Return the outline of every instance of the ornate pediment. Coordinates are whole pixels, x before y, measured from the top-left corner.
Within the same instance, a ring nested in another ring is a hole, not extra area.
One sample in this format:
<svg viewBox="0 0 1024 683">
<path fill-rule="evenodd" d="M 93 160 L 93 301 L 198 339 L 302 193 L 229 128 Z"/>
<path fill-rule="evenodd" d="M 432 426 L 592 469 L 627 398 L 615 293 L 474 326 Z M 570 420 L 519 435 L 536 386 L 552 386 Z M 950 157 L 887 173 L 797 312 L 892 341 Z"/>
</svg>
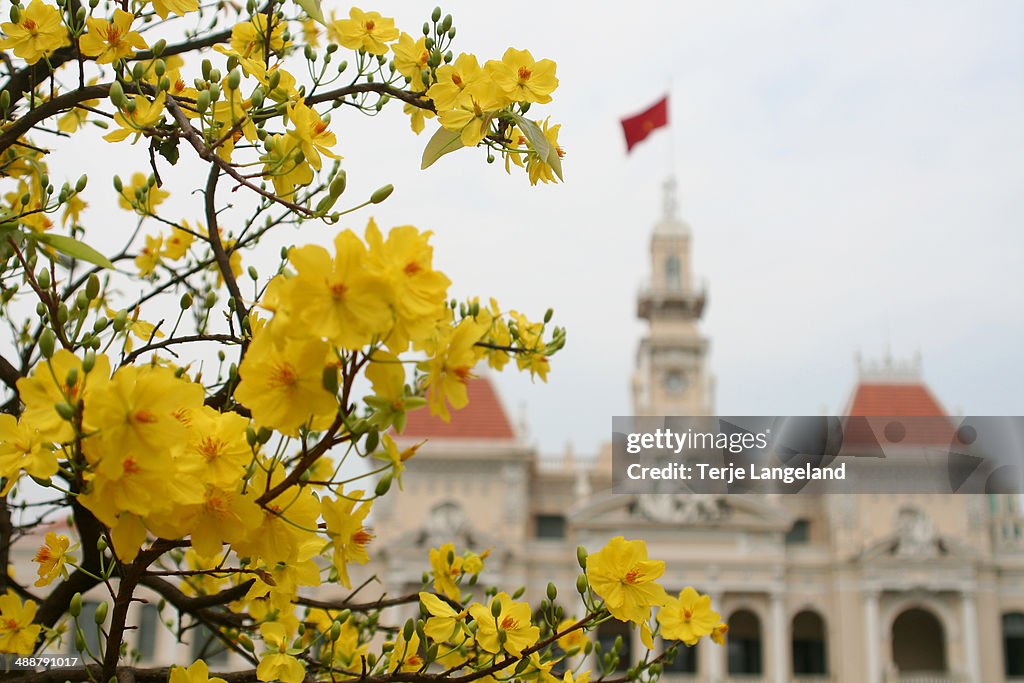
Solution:
<svg viewBox="0 0 1024 683">
<path fill-rule="evenodd" d="M 793 518 L 787 510 L 761 497 L 687 493 L 671 494 L 613 494 L 607 492 L 595 496 L 569 513 L 571 523 L 578 527 L 616 525 L 623 527 L 670 527 L 675 529 L 688 526 L 696 528 L 747 528 L 763 530 L 788 530 Z"/>
<path fill-rule="evenodd" d="M 935 529 L 931 518 L 921 509 L 910 506 L 903 506 L 897 513 L 894 533 L 869 545 L 857 558 L 861 562 L 873 562 L 891 560 L 899 562 L 908 561 L 931 561 L 942 558 L 957 558 L 970 559 L 975 554 L 963 543 L 940 535 Z"/>
</svg>

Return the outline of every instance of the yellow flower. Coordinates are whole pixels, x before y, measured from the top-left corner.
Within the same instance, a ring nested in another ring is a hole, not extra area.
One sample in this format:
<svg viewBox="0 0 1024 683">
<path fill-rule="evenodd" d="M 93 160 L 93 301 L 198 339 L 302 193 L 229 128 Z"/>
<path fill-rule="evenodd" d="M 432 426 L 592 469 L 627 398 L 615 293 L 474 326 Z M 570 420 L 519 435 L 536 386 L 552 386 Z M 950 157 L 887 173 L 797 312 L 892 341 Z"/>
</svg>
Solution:
<svg viewBox="0 0 1024 683">
<path fill-rule="evenodd" d="M 39 564 L 38 571 L 39 578 L 34 585 L 40 587 L 48 585 L 59 576 L 66 576 L 65 562 L 69 559 L 66 553 L 71 542 L 67 536 L 48 532 L 45 538 L 45 543 L 38 549 L 33 561 Z"/>
<path fill-rule="evenodd" d="M 641 540 L 626 541 L 621 535 L 611 539 L 605 547 L 587 558 L 587 576 L 593 590 L 605 600 L 605 605 L 613 616 L 622 621 L 632 621 L 639 624 L 646 622 L 650 616 L 651 606 L 664 604 L 669 598 L 662 587 L 654 582 L 664 573 L 665 565 L 663 561 L 648 560 L 646 544 Z"/>
<path fill-rule="evenodd" d="M 423 658 L 419 655 L 420 643 L 419 636 L 414 632 L 407 641 L 403 632 L 399 632 L 398 636 L 388 657 L 388 671 L 417 671 L 423 667 L 424 663 Z"/>
<path fill-rule="evenodd" d="M 500 102 L 498 98 L 498 90 L 494 83 L 489 81 L 479 81 L 466 87 L 456 100 L 453 108 L 440 110 L 438 116 L 439 121 L 444 128 L 453 131 L 460 131 L 460 138 L 463 145 L 469 147 L 476 146 L 487 135 L 494 110 L 500 109 Z"/>
<path fill-rule="evenodd" d="M 390 462 L 392 466 L 391 477 L 398 482 L 400 490 L 404 490 L 402 479 L 402 475 L 405 469 L 404 462 L 414 456 L 417 451 L 426 441 L 426 439 L 400 452 L 394 440 L 386 434 L 381 437 L 381 442 L 384 447 L 383 453 L 379 452 L 374 455 L 375 458 Z"/>
<path fill-rule="evenodd" d="M 414 133 L 419 134 L 424 130 L 426 119 L 431 119 L 435 117 L 435 113 L 431 110 L 420 107 L 410 103 L 403 104 L 403 112 L 410 116 L 410 126 Z"/>
<path fill-rule="evenodd" d="M 187 419 L 188 439 L 184 449 L 184 456 L 192 460 L 197 470 L 201 471 L 203 479 L 210 485 L 228 487 L 235 485 L 243 476 L 245 469 L 253 458 L 253 451 L 246 441 L 245 434 L 250 420 L 234 412 L 222 413 L 208 406 L 203 406 L 189 414 Z"/>
<path fill-rule="evenodd" d="M 116 123 L 121 127 L 104 136 L 104 140 L 111 142 L 121 142 L 134 133 L 133 144 L 138 141 L 139 137 L 147 131 L 160 123 L 162 119 L 166 93 L 161 91 L 152 102 L 142 95 L 131 98 L 135 105 L 135 111 L 119 110 L 114 117 Z"/>
<path fill-rule="evenodd" d="M 527 157 L 527 171 L 532 185 L 536 185 L 538 181 L 545 183 L 557 183 L 558 179 L 547 159 L 543 158 L 538 154 L 531 150 Z M 543 123 L 543 134 L 560 159 L 565 155 L 564 149 L 558 144 L 559 124 L 550 127 L 548 118 Z"/>
<path fill-rule="evenodd" d="M 185 528 L 189 531 L 192 545 L 201 556 L 209 557 L 221 554 L 223 543 L 243 542 L 262 522 L 262 510 L 255 502 L 255 497 L 251 491 L 242 493 L 237 490 L 242 474 L 238 474 L 234 486 L 207 484 L 203 501 L 186 511 L 175 510 L 173 519 L 156 519 L 157 524 L 163 523 L 170 527 L 184 527 L 180 533 L 171 533 L 170 536 L 183 535 Z M 182 468 L 197 475 L 197 479 L 204 479 L 204 473 L 186 465 Z M 159 532 L 162 536 L 164 530 L 160 528 Z"/>
<path fill-rule="evenodd" d="M 468 609 L 478 627 L 476 639 L 481 648 L 492 653 L 498 653 L 504 650 L 517 657 L 521 656 L 522 651 L 537 642 L 541 630 L 531 624 L 531 609 L 527 602 L 514 602 L 506 592 L 499 592 L 486 607 L 479 603 L 472 604 Z M 497 617 L 493 616 L 496 602 L 500 605 L 500 611 Z M 503 644 L 499 636 L 499 628 L 506 634 Z"/>
<path fill-rule="evenodd" d="M 373 533 L 362 524 L 371 509 L 371 501 L 366 501 L 357 505 L 357 500 L 362 497 L 364 491 L 354 491 L 346 497 L 340 496 L 335 499 L 325 498 L 322 502 L 322 515 L 327 526 L 327 532 L 332 540 L 334 565 L 338 572 L 340 584 L 347 588 L 352 588 L 346 566 L 350 562 L 365 564 L 370 560 L 366 548 L 373 538 Z"/>
<path fill-rule="evenodd" d="M 388 50 L 387 42 L 393 41 L 399 37 L 399 31 L 394 25 L 394 19 L 383 17 L 377 12 L 365 12 L 355 7 L 351 7 L 349 14 L 350 19 L 334 21 L 332 27 L 341 45 L 347 48 L 355 50 L 364 50 L 369 53 L 377 55 L 385 55 Z"/>
<path fill-rule="evenodd" d="M 186 254 L 194 239 L 194 231 L 190 231 L 190 227 L 187 221 L 182 221 L 182 225 L 188 229 L 182 229 L 176 226 L 172 228 L 172 232 L 170 236 L 164 240 L 162 251 L 162 255 L 172 260 L 178 260 Z M 203 230 L 201 223 L 199 230 Z"/>
<path fill-rule="evenodd" d="M 266 44 L 266 34 L 267 20 L 265 14 L 259 13 L 253 16 L 251 20 L 237 24 L 232 28 L 230 40 L 230 47 L 242 57 L 262 61 L 264 60 L 264 51 Z M 271 52 L 278 52 L 286 46 L 283 37 L 287 22 L 279 21 L 274 23 L 269 42 Z"/>
<path fill-rule="evenodd" d="M 162 19 L 166 19 L 169 14 L 173 13 L 183 17 L 186 13 L 198 10 L 198 0 L 151 0 L 154 10 Z"/>
<path fill-rule="evenodd" d="M 261 659 L 257 668 L 257 678 L 262 681 L 280 681 L 284 683 L 301 683 L 305 677 L 305 665 L 292 655 L 287 654 L 288 646 L 288 640 L 285 626 L 277 621 L 261 624 L 260 630 L 264 640 L 268 646 L 268 651 Z"/>
<path fill-rule="evenodd" d="M 555 75 L 556 63 L 546 58 L 536 62 L 529 51 L 510 48 L 504 54 L 501 61 L 491 60 L 487 62 L 486 68 L 491 77 L 500 88 L 509 101 L 516 102 L 547 103 L 551 101 L 550 93 L 558 87 L 558 80 Z"/>
<path fill-rule="evenodd" d="M 26 8 L 22 9 L 17 23 L 5 22 L 0 27 L 7 37 L 0 40 L 0 49 L 13 51 L 16 56 L 25 59 L 28 64 L 34 64 L 44 57 L 49 57 L 56 50 L 70 44 L 67 31 L 63 24 L 60 12 L 54 7 L 39 0 L 33 0 Z"/>
<path fill-rule="evenodd" d="M 306 44 L 314 48 L 320 47 L 320 30 L 318 22 L 313 19 L 305 19 L 302 23 L 303 38 Z"/>
<path fill-rule="evenodd" d="M 269 567 L 281 563 L 290 564 L 305 558 L 301 553 L 314 553 L 323 546 L 323 537 L 307 530 L 316 528 L 321 509 L 320 502 L 309 486 L 292 486 L 270 501 L 262 512 L 260 525 L 243 541 L 234 542 L 232 549 L 241 557 L 249 556 L 255 559 L 262 559 Z M 258 469 L 248 488 L 259 494 L 281 483 L 284 478 L 283 468 L 278 466 L 269 475 L 262 469 Z M 263 461 L 260 468 L 266 468 L 269 464 Z"/>
<path fill-rule="evenodd" d="M 488 325 L 467 317 L 460 322 L 454 329 L 447 325 L 439 328 L 438 339 L 429 345 L 430 358 L 420 365 L 426 372 L 427 399 L 431 412 L 446 421 L 452 419 L 448 407 L 458 410 L 468 405 L 467 383 L 473 378 L 472 370 L 482 353 L 475 345 L 487 330 Z"/>
<path fill-rule="evenodd" d="M 360 661 L 360 657 L 366 654 L 369 646 L 365 643 L 360 643 L 358 626 L 355 625 L 354 621 L 351 617 L 342 624 L 339 637 L 329 645 L 324 645 L 321 649 L 322 656 L 333 657 L 332 661 L 334 665 L 347 668 Z"/>
<path fill-rule="evenodd" d="M 110 373 L 110 364 L 106 355 L 98 354 L 92 371 L 88 374 L 83 372 L 81 359 L 66 349 L 59 349 L 50 360 L 38 363 L 29 377 L 18 379 L 17 388 L 24 407 L 21 419 L 39 430 L 44 440 L 59 443 L 69 441 L 75 435 L 71 425 L 56 412 L 54 404 L 67 401 L 73 405 L 81 398 L 87 397 L 99 386 L 108 380 Z M 65 382 L 72 368 L 77 375 L 76 383 L 70 386 Z"/>
<path fill-rule="evenodd" d="M 719 645 L 724 645 L 725 643 L 727 633 L 729 628 L 727 624 L 723 622 L 716 625 L 710 635 L 712 641 Z"/>
<path fill-rule="evenodd" d="M 315 244 L 290 249 L 288 256 L 297 274 L 288 280 L 282 298 L 294 313 L 296 321 L 324 336 L 333 344 L 346 349 L 359 349 L 388 330 L 392 318 L 389 302 L 392 295 L 387 280 L 367 270 L 367 249 L 352 231 L 347 230 L 338 234 L 334 241 L 336 254 L 333 260 L 326 249 Z"/>
<path fill-rule="evenodd" d="M 58 471 L 57 458 L 43 434 L 23 416 L 20 424 L 14 416 L 7 414 L 0 414 L 0 476 L 8 480 L 8 488 L 16 481 L 22 470 L 35 478 L 48 479 Z"/>
<path fill-rule="evenodd" d="M 456 644 L 460 644 L 466 639 L 466 635 L 458 625 L 463 617 L 463 613 L 456 612 L 448 603 L 442 600 L 432 593 L 420 592 L 418 596 L 430 615 L 424 625 L 424 633 L 432 640 L 437 643 L 443 643 L 448 642 Z"/>
<path fill-rule="evenodd" d="M 433 249 L 429 243 L 432 232 L 422 232 L 412 226 L 400 226 L 391 229 L 385 242 L 372 218 L 366 229 L 366 240 L 369 247 L 369 266 L 371 271 L 380 275 L 390 283 L 394 294 L 395 323 L 385 341 L 392 352 L 401 353 L 407 350 L 410 342 L 417 344 L 428 338 L 444 315 L 447 292 L 451 283 L 448 277 L 433 268 Z"/>
<path fill-rule="evenodd" d="M 70 196 L 64 206 L 64 211 L 62 215 L 62 223 L 65 227 L 72 226 L 76 226 L 80 225 L 81 213 L 88 205 L 82 200 L 78 194 Z"/>
<path fill-rule="evenodd" d="M 40 624 L 33 624 L 36 612 L 36 602 L 27 599 L 24 604 L 12 590 L 0 597 L 0 652 L 16 654 L 29 654 L 33 653 L 41 628 Z"/>
<path fill-rule="evenodd" d="M 662 636 L 668 639 L 679 640 L 690 646 L 695 645 L 701 637 L 711 634 L 720 622 L 720 615 L 712 610 L 710 596 L 698 594 L 694 588 L 688 586 L 680 592 L 678 598 L 670 598 L 658 612 L 657 619 L 662 627 Z"/>
<path fill-rule="evenodd" d="M 171 669 L 168 683 L 226 683 L 223 678 L 215 677 L 209 677 L 209 671 L 208 666 L 201 658 L 187 668 L 175 665 Z"/>
<path fill-rule="evenodd" d="M 140 251 L 134 260 L 134 262 L 139 271 L 139 275 L 143 277 L 151 275 L 159 264 L 161 260 L 161 256 L 163 240 L 162 235 L 147 235 L 145 238 L 145 245 Z"/>
<path fill-rule="evenodd" d="M 578 628 L 557 639 L 558 646 L 570 656 L 575 654 L 584 648 L 588 640 L 583 628 Z M 562 632 L 576 623 L 576 619 L 565 619 L 557 625 L 556 632 Z"/>
<path fill-rule="evenodd" d="M 336 398 L 323 387 L 322 378 L 329 345 L 317 339 L 287 339 L 279 347 L 267 332 L 255 337 L 248 349 L 239 369 L 241 381 L 235 391 L 235 400 L 250 409 L 255 425 L 275 428 L 287 434 L 297 434 L 300 427 L 310 423 L 319 424 L 317 418 L 332 417 L 339 410 Z"/>
<path fill-rule="evenodd" d="M 394 63 L 396 70 L 410 81 L 411 88 L 416 91 L 422 91 L 424 87 L 423 71 L 429 68 L 428 61 L 430 54 L 425 45 L 426 36 L 421 36 L 418 40 L 406 33 L 402 32 L 397 42 L 391 46 L 394 57 Z"/>
<path fill-rule="evenodd" d="M 441 111 L 455 108 L 457 101 L 467 87 L 487 78 L 486 74 L 481 68 L 476 57 L 471 54 L 462 53 L 458 56 L 452 64 L 441 65 L 437 70 L 436 77 L 438 81 L 429 87 L 427 94 L 433 102 L 437 110 Z"/>
<path fill-rule="evenodd" d="M 330 148 L 336 144 L 336 138 L 335 134 L 327 130 L 327 125 L 316 111 L 306 105 L 300 100 L 287 108 L 288 118 L 294 127 L 286 133 L 297 141 L 306 159 L 314 169 L 318 170 L 322 167 L 321 153 L 330 158 L 335 159 L 342 158 L 332 152 Z"/>
<path fill-rule="evenodd" d="M 436 592 L 441 593 L 453 600 L 457 601 L 461 600 L 461 591 L 456 581 L 462 574 L 462 558 L 455 554 L 453 543 L 447 543 L 438 548 L 429 550 L 429 559 L 434 577 L 433 585 Z"/>
<path fill-rule="evenodd" d="M 155 213 L 154 209 L 162 203 L 171 194 L 155 184 L 155 177 L 151 182 L 150 177 L 141 172 L 134 172 L 130 184 L 123 186 L 118 200 L 119 206 L 127 210 L 132 210 L 142 215 L 151 215 Z"/>
<path fill-rule="evenodd" d="M 291 135 L 282 135 L 278 134 L 267 137 L 267 152 L 259 158 L 264 164 L 262 174 L 264 178 L 270 178 L 274 186 L 275 193 L 282 198 L 290 198 L 295 192 L 297 186 L 306 186 L 310 184 L 314 177 L 313 169 L 305 159 L 301 152 L 299 140 Z"/>
<path fill-rule="evenodd" d="M 134 14 L 116 8 L 112 22 L 102 18 L 86 18 L 88 32 L 79 39 L 80 50 L 84 55 L 96 58 L 97 64 L 107 64 L 132 57 L 135 53 L 135 49 L 146 49 L 148 45 L 139 33 L 131 30 L 131 26 L 135 18 Z"/>
<path fill-rule="evenodd" d="M 114 374 L 110 381 L 90 393 L 85 408 L 85 419 L 99 434 L 87 440 L 86 456 L 94 463 L 99 459 L 99 467 L 110 478 L 117 476 L 121 467 L 120 454 L 140 453 L 154 459 L 164 459 L 162 455 L 172 447 L 184 442 L 188 432 L 177 416 L 184 411 L 198 410 L 203 402 L 204 392 L 201 385 L 175 376 L 174 370 L 159 366 L 122 366 Z M 102 447 L 88 448 L 91 443 L 100 439 Z M 92 452 L 98 453 L 90 458 Z"/>
</svg>

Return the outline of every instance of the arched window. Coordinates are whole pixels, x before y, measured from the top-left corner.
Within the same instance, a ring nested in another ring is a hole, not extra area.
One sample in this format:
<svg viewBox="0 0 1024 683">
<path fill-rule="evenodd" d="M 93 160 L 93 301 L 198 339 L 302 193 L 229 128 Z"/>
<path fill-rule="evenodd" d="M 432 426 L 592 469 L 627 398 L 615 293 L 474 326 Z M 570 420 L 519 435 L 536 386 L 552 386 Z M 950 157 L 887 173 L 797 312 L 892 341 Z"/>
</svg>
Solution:
<svg viewBox="0 0 1024 683">
<path fill-rule="evenodd" d="M 1004 672 L 1006 677 L 1024 677 L 1024 613 L 1009 613 L 1002 616 L 1002 632 L 1004 655 Z"/>
<path fill-rule="evenodd" d="M 946 672 L 945 638 L 941 623 L 933 613 L 921 608 L 912 608 L 901 613 L 895 620 L 892 627 L 892 646 L 893 662 L 900 673 L 912 672 L 933 673 L 941 673 Z"/>
<path fill-rule="evenodd" d="M 627 624 L 613 619 L 599 625 L 597 631 L 597 643 L 600 647 L 601 655 L 612 650 L 617 639 L 621 637 L 622 645 L 618 652 L 619 659 L 617 669 L 619 671 L 625 671 L 630 668 L 632 661 L 632 648 L 630 628 Z"/>
<path fill-rule="evenodd" d="M 763 673 L 760 621 L 756 614 L 748 610 L 738 610 L 727 621 L 729 628 L 727 643 L 728 674 L 759 674 Z"/>
<path fill-rule="evenodd" d="M 826 634 L 824 621 L 818 613 L 811 611 L 802 611 L 795 616 L 792 623 L 792 666 L 794 675 L 823 675 L 828 673 L 827 660 Z"/>
<path fill-rule="evenodd" d="M 682 288 L 680 262 L 678 256 L 673 254 L 666 257 L 665 264 L 665 284 L 667 289 L 674 290 L 678 290 Z"/>
</svg>

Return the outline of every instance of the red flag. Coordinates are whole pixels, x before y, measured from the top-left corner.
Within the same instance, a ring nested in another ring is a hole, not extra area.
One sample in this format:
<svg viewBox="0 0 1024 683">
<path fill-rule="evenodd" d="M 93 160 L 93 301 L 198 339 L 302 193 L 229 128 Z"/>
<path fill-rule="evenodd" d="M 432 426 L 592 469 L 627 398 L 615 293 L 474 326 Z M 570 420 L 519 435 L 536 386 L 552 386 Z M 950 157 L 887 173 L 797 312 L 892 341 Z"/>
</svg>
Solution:
<svg viewBox="0 0 1024 683">
<path fill-rule="evenodd" d="M 637 144 L 647 138 L 654 130 L 668 125 L 668 96 L 666 95 L 644 111 L 628 118 L 622 119 L 621 123 L 625 137 L 628 152 Z"/>
</svg>

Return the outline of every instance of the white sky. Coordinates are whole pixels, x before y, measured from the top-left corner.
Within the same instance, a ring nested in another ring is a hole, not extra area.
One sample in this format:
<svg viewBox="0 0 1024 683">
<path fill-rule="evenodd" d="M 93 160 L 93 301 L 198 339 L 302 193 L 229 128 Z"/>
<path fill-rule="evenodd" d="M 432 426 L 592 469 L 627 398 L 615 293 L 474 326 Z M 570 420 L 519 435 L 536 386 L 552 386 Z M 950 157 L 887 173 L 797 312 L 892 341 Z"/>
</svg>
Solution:
<svg viewBox="0 0 1024 683">
<path fill-rule="evenodd" d="M 717 411 L 722 414 L 813 414 L 840 411 L 855 381 L 853 354 L 879 357 L 888 343 L 897 357 L 922 352 L 926 378 L 947 408 L 973 414 L 1024 414 L 1024 276 L 1020 265 L 1024 250 L 1024 78 L 1024 5 L 1018 2 L 885 2 L 835 3 L 790 0 L 777 2 L 447 3 L 458 30 L 456 49 L 495 59 L 510 45 L 556 60 L 561 84 L 551 105 L 530 111 L 562 123 L 566 184 L 531 189 L 524 175 L 485 165 L 482 152 L 463 150 L 421 173 L 418 159 L 433 125 L 417 139 L 396 105 L 375 120 L 336 111 L 333 124 L 350 177 L 346 200 L 354 201 L 387 182 L 396 184 L 395 195 L 373 213 L 383 227 L 409 222 L 435 231 L 436 264 L 455 281 L 454 294 L 491 296 L 536 318 L 550 305 L 570 335 L 546 386 L 508 372 L 498 381 L 512 416 L 525 404 L 531 432 L 543 452 L 560 451 L 568 440 L 587 453 L 609 438 L 612 415 L 629 413 L 629 381 L 642 326 L 635 318 L 635 292 L 646 276 L 649 232 L 660 211 L 660 184 L 671 169 L 679 179 L 682 216 L 694 227 L 696 276 L 706 279 L 710 294 L 705 330 L 712 340 L 711 369 L 718 379 Z M 144 147 L 122 148 L 123 162 L 83 137 L 59 158 L 91 173 L 90 216 L 126 236 L 134 222 L 114 206 L 108 175 L 147 169 Z M 659 131 L 627 158 L 618 120 L 647 106 L 670 88 L 672 131 Z M 396 17 L 398 26 L 416 35 L 432 3 L 382 2 L 361 7 Z M 328 242 L 335 229 L 310 225 L 285 240 Z M 183 218 L 200 218 L 199 200 L 182 197 L 173 206 Z M 171 190 L 196 170 L 183 164 L 165 174 Z M 347 224 L 362 230 L 367 212 Z"/>
</svg>

